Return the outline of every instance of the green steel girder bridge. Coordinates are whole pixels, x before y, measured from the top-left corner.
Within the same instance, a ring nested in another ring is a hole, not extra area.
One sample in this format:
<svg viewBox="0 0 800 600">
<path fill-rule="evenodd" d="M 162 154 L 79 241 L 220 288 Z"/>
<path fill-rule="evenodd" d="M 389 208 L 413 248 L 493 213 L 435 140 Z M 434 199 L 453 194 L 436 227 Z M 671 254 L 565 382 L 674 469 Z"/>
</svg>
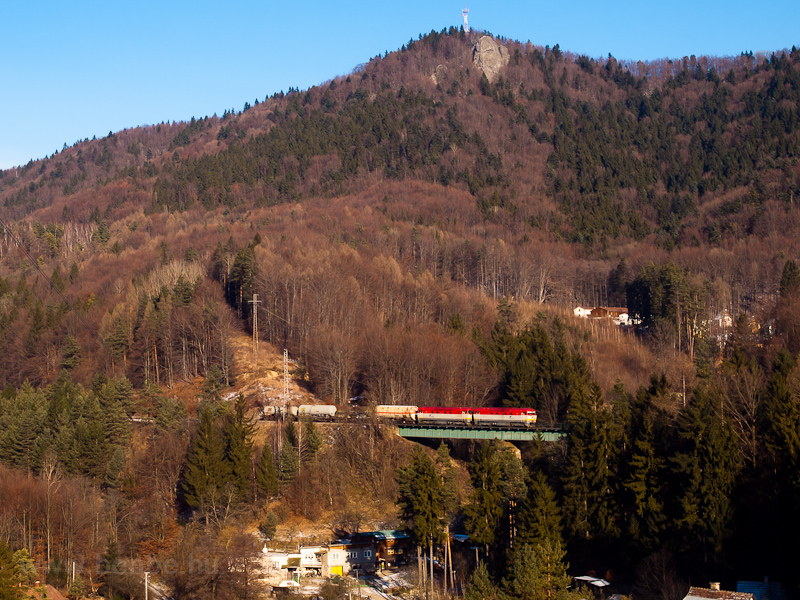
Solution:
<svg viewBox="0 0 800 600">
<path fill-rule="evenodd" d="M 556 442 L 566 435 L 560 425 L 538 425 L 530 428 L 474 427 L 467 427 L 447 426 L 437 427 L 429 425 L 398 425 L 398 434 L 405 438 L 473 439 L 482 440 L 497 439 L 508 441 L 528 441 L 539 440 L 547 442 Z"/>
</svg>

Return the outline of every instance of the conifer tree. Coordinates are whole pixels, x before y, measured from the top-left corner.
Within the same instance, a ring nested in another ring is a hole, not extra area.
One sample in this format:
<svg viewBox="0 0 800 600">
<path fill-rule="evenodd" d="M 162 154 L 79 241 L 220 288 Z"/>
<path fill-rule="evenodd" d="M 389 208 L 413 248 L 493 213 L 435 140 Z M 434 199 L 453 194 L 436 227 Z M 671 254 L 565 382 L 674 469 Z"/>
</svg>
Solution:
<svg viewBox="0 0 800 600">
<path fill-rule="evenodd" d="M 278 480 L 272 452 L 268 443 L 265 443 L 256 468 L 256 488 L 259 494 L 263 498 L 268 498 L 277 495 L 278 491 Z"/>
<path fill-rule="evenodd" d="M 560 510 L 553 488 L 548 484 L 544 473 L 538 472 L 531 477 L 528 487 L 528 494 L 521 508 L 518 521 L 520 543 L 535 546 L 549 540 L 554 544 L 563 545 Z"/>
<path fill-rule="evenodd" d="M 32 586 L 38 577 L 36 570 L 35 564 L 27 549 L 23 548 L 14 553 L 12 557 L 12 561 L 14 565 L 14 571 L 17 581 L 24 586 Z"/>
<path fill-rule="evenodd" d="M 480 561 L 473 572 L 469 583 L 464 593 L 465 600 L 493 600 L 499 597 L 498 590 L 492 581 L 485 563 Z"/>
<path fill-rule="evenodd" d="M 215 425 L 210 408 L 206 407 L 200 411 L 198 427 L 187 457 L 184 479 L 182 486 L 187 504 L 193 508 L 197 508 L 213 493 L 223 488 L 229 479 L 229 467 L 224 454 L 224 441 Z"/>
<path fill-rule="evenodd" d="M 228 463 L 228 470 L 230 474 L 230 480 L 236 488 L 239 500 L 244 500 L 249 496 L 252 461 L 254 426 L 246 414 L 246 403 L 244 396 L 240 394 L 235 402 L 233 413 L 227 417 L 227 422 L 225 428 L 225 456 Z"/>
<path fill-rule="evenodd" d="M 110 446 L 107 438 L 102 411 L 97 399 L 90 396 L 86 401 L 82 416 L 77 420 L 75 428 L 75 441 L 77 445 L 77 452 L 76 463 L 81 472 L 98 482 L 102 482 L 106 474 L 106 468 L 110 452 Z"/>
<path fill-rule="evenodd" d="M 12 466 L 23 471 L 30 472 L 37 471 L 48 439 L 52 436 L 46 428 L 47 420 L 47 401 L 45 395 L 35 390 L 27 380 L 13 401 L 9 403 L 9 407 L 3 429 L 0 433 L 0 459 Z"/>
<path fill-rule="evenodd" d="M 304 426 L 304 443 L 306 450 L 304 460 L 307 462 L 313 459 L 313 458 L 322 446 L 323 442 L 322 438 L 312 419 L 307 419 Z"/>
<path fill-rule="evenodd" d="M 125 363 L 130 345 L 130 343 L 127 320 L 123 314 L 117 321 L 111 334 L 105 340 L 115 357 L 121 359 Z"/>
<path fill-rule="evenodd" d="M 655 549 L 658 544 L 665 525 L 664 503 L 661 495 L 663 460 L 657 452 L 653 420 L 650 414 L 644 413 L 638 421 L 638 433 L 632 443 L 629 457 L 627 461 L 627 472 L 623 485 L 630 500 L 626 504 L 627 533 L 632 542 L 640 548 L 649 551 Z"/>
<path fill-rule="evenodd" d="M 568 589 L 572 579 L 567 574 L 567 565 L 563 561 L 565 552 L 557 542 L 547 540 L 543 543 L 532 546 L 526 544 L 522 545 L 514 554 L 514 558 L 510 566 L 508 576 L 503 582 L 502 588 L 507 597 L 523 600 L 578 600 L 582 595 L 570 593 Z"/>
<path fill-rule="evenodd" d="M 78 599 L 83 597 L 85 592 L 85 586 L 82 579 L 80 577 L 76 577 L 71 582 L 67 593 L 67 597 L 70 598 Z"/>
<path fill-rule="evenodd" d="M 268 510 L 259 528 L 260 533 L 267 539 L 272 539 L 275 535 L 277 528 L 277 516 L 272 510 Z"/>
<path fill-rule="evenodd" d="M 591 460 L 590 464 L 589 478 L 592 494 L 591 522 L 597 534 L 607 539 L 617 537 L 619 533 L 617 518 L 619 511 L 617 500 L 617 473 L 619 429 L 615 425 L 611 411 L 606 410 L 599 387 L 593 384 L 593 395 L 597 407 L 592 424 L 592 434 L 589 441 L 588 448 Z"/>
<path fill-rule="evenodd" d="M 601 390 L 593 383 L 589 393 L 579 392 L 573 398 L 568 412 L 569 440 L 567 459 L 563 477 L 564 487 L 564 513 L 573 536 L 589 540 L 597 537 L 610 538 L 618 534 L 615 480 L 617 463 L 616 448 L 620 433 L 614 423 L 611 412 L 606 410 Z"/>
<path fill-rule="evenodd" d="M 670 488 L 677 490 L 674 522 L 686 551 L 702 564 L 709 565 L 721 549 L 733 512 L 730 497 L 734 485 L 739 464 L 738 449 L 732 425 L 715 413 L 706 391 L 701 388 L 695 391 L 691 404 L 679 415 L 675 455 L 671 459 L 674 478 Z"/>
<path fill-rule="evenodd" d="M 779 288 L 781 298 L 785 299 L 797 294 L 800 292 L 800 269 L 794 260 L 787 260 L 782 271 Z"/>
<path fill-rule="evenodd" d="M 787 350 L 782 349 L 777 354 L 773 362 L 773 373 L 769 380 L 766 396 L 761 408 L 761 420 L 763 424 L 764 442 L 772 468 L 789 473 L 800 461 L 800 409 L 797 400 L 797 390 L 792 390 L 793 373 L 798 370 L 797 362 Z"/>
<path fill-rule="evenodd" d="M 213 364 L 206 373 L 206 377 L 201 387 L 203 400 L 208 402 L 216 411 L 222 399 L 220 392 L 225 386 L 224 375 L 218 365 Z"/>
<path fill-rule="evenodd" d="M 297 427 L 294 421 L 289 420 L 285 426 L 284 431 L 286 438 L 286 442 L 288 443 L 297 449 L 300 445 L 300 441 L 298 437 Z"/>
<path fill-rule="evenodd" d="M 398 493 L 398 504 L 401 516 L 411 527 L 411 536 L 414 543 L 427 549 L 426 554 L 432 558 L 434 545 L 443 539 L 442 523 L 443 513 L 441 481 L 434 463 L 420 446 L 415 446 L 408 464 L 397 471 Z"/>
<path fill-rule="evenodd" d="M 113 394 L 114 400 L 121 404 L 125 412 L 129 417 L 133 415 L 136 409 L 134 398 L 134 392 L 132 384 L 123 373 L 114 383 Z"/>
<path fill-rule="evenodd" d="M 754 516 L 761 521 L 771 546 L 778 549 L 772 562 L 778 570 L 787 573 L 797 572 L 792 552 L 800 532 L 800 519 L 797 508 L 800 503 L 800 407 L 797 400 L 800 395 L 800 368 L 796 359 L 787 350 L 781 349 L 773 360 L 772 371 L 759 413 L 759 434 L 763 451 L 760 458 L 755 485 L 759 491 L 760 505 L 756 507 Z"/>
<path fill-rule="evenodd" d="M 470 465 L 470 472 L 473 489 L 473 501 L 464 508 L 466 531 L 474 543 L 482 545 L 488 556 L 489 548 L 496 544 L 498 529 L 503 512 L 503 495 L 501 487 L 502 472 L 493 444 L 483 444 L 479 449 L 475 459 Z"/>
<path fill-rule="evenodd" d="M 456 481 L 456 470 L 452 463 L 450 456 L 449 447 L 442 441 L 437 451 L 436 465 L 438 474 L 441 481 L 441 488 L 442 510 L 443 514 L 449 516 L 457 506 L 458 500 L 458 493 Z"/>
<path fill-rule="evenodd" d="M 441 539 L 442 498 L 441 483 L 434 463 L 420 446 L 416 446 L 407 465 L 398 469 L 397 475 L 398 487 L 398 505 L 401 511 L 401 517 L 411 525 L 412 537 L 415 543 L 427 546 Z"/>
<path fill-rule="evenodd" d="M 102 570 L 101 574 L 103 578 L 105 587 L 109 598 L 115 598 L 114 591 L 116 587 L 118 573 L 120 566 L 118 563 L 120 557 L 116 538 L 110 537 L 107 543 L 106 550 L 102 558 Z"/>
<path fill-rule="evenodd" d="M 297 475 L 300 469 L 300 458 L 298 453 L 296 447 L 287 440 L 282 446 L 279 458 L 279 477 L 281 482 L 285 485 L 291 482 Z"/>
<path fill-rule="evenodd" d="M 571 401 L 567 416 L 569 428 L 567 458 L 563 473 L 564 502 L 563 507 L 570 534 L 574 537 L 588 539 L 591 531 L 589 515 L 590 488 L 588 463 L 590 459 L 588 445 L 588 440 L 591 429 L 589 422 L 592 417 L 590 402 L 583 392 L 579 392 Z"/>
<path fill-rule="evenodd" d="M 188 413 L 186 406 L 182 401 L 162 396 L 157 399 L 157 405 L 155 419 L 155 424 L 158 431 L 162 432 L 167 431 L 180 426 L 185 423 Z"/>
<path fill-rule="evenodd" d="M 107 442 L 111 446 L 124 447 L 128 445 L 131 435 L 131 422 L 121 403 L 117 402 L 113 402 L 105 409 L 104 423 Z"/>
<path fill-rule="evenodd" d="M 70 370 L 78 366 L 83 361 L 81 350 L 74 336 L 68 335 L 65 340 L 65 345 L 62 351 L 61 367 Z"/>
<path fill-rule="evenodd" d="M 120 481 L 119 477 L 124 467 L 124 453 L 122 447 L 116 446 L 107 465 L 106 469 L 105 484 L 112 489 L 118 487 Z"/>
<path fill-rule="evenodd" d="M 0 600 L 17 600 L 21 597 L 20 590 L 17 586 L 17 581 L 12 554 L 5 541 L 0 538 Z"/>
</svg>

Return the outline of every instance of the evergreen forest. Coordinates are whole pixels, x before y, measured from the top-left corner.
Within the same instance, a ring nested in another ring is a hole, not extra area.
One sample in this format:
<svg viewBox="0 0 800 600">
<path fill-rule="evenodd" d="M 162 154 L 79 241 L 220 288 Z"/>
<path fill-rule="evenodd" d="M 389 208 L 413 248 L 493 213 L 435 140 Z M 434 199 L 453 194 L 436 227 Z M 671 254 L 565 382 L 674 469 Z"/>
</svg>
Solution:
<svg viewBox="0 0 800 600">
<path fill-rule="evenodd" d="M 297 543 L 298 522 L 340 535 L 369 529 L 404 528 L 422 553 L 442 558 L 452 533 L 468 535 L 467 547 L 454 553 L 460 579 L 436 581 L 470 598 L 578 600 L 571 577 L 588 574 L 607 579 L 636 600 L 682 600 L 690 584 L 735 589 L 736 580 L 781 581 L 789 598 L 800 594 L 793 543 L 800 535 L 800 206 L 800 50 L 640 62 L 582 56 L 554 46 L 492 37 L 507 49 L 508 62 L 490 78 L 472 58 L 481 33 L 452 28 L 426 34 L 308 90 L 290 89 L 214 115 L 132 128 L 72 143 L 52 155 L 0 173 L 0 598 L 15 599 L 38 580 L 72 597 L 140 598 L 145 569 L 171 598 L 247 598 L 266 593 L 256 573 L 263 544 Z M 404 441 L 373 417 L 377 405 L 534 407 L 540 422 L 564 432 L 560 442 L 421 444 Z M 254 393 L 243 360 L 255 335 L 276 354 L 288 350 L 293 387 L 343 413 L 369 415 L 361 422 L 257 421 L 268 397 Z M 574 316 L 575 307 L 627 307 L 628 325 Z M 326 600 L 344 597 L 344 588 L 331 584 L 322 591 Z"/>
</svg>

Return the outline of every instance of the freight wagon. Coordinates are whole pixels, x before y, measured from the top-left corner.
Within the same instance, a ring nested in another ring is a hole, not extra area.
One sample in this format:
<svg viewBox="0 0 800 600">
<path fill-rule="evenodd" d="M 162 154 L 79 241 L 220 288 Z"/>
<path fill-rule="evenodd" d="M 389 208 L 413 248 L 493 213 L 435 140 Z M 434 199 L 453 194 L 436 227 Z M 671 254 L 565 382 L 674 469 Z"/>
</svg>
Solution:
<svg viewBox="0 0 800 600">
<path fill-rule="evenodd" d="M 301 405 L 298 407 L 290 406 L 290 414 L 293 416 L 310 416 L 314 418 L 331 419 L 335 417 L 337 410 L 336 406 L 332 405 Z"/>
<path fill-rule="evenodd" d="M 376 408 L 376 416 L 379 418 L 386 418 L 400 420 L 414 420 L 418 410 L 417 406 L 413 405 L 378 405 Z"/>
</svg>

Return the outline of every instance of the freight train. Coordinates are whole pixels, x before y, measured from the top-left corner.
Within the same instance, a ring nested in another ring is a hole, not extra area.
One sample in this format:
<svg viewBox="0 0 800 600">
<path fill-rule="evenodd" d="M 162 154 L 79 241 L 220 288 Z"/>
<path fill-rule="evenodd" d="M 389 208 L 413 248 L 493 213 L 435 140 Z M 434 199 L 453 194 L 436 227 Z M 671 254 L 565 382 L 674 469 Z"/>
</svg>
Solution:
<svg viewBox="0 0 800 600">
<path fill-rule="evenodd" d="M 380 419 L 395 422 L 402 422 L 436 426 L 459 426 L 488 427 L 498 426 L 521 427 L 531 427 L 536 423 L 537 415 L 533 408 L 510 408 L 432 407 L 409 405 L 377 405 L 375 409 L 375 416 Z M 307 416 L 315 420 L 335 420 L 338 409 L 333 405 L 301 405 L 288 407 L 265 406 L 262 410 L 262 418 L 291 415 L 297 417 Z M 366 412 L 351 411 L 342 416 L 346 419 L 367 417 Z"/>
</svg>

